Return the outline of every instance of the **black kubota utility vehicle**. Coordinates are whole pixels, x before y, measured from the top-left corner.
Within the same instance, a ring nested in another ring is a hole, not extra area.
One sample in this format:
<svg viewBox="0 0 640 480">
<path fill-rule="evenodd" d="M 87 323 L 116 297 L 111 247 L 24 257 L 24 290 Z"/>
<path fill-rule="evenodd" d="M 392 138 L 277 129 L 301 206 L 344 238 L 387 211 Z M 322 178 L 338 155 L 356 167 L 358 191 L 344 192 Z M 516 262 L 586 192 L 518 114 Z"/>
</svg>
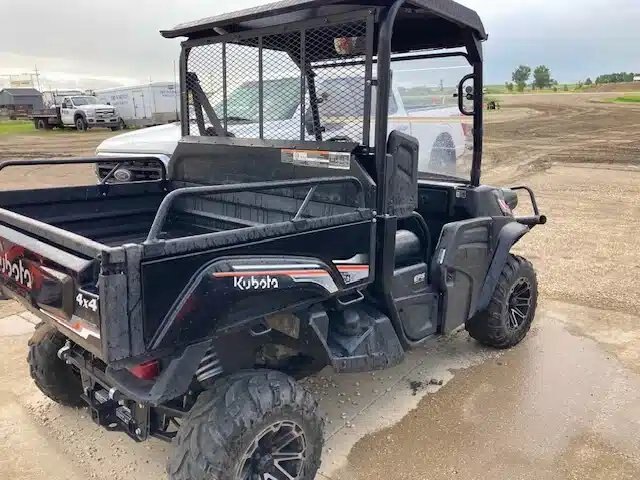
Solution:
<svg viewBox="0 0 640 480">
<path fill-rule="evenodd" d="M 536 309 L 537 283 L 532 265 L 509 250 L 532 226 L 546 222 L 527 187 L 506 189 L 480 186 L 482 134 L 482 42 L 487 36 L 476 13 L 449 0 L 288 0 L 187 24 L 162 33 L 166 38 L 182 37 L 181 72 L 183 137 L 161 179 L 122 184 L 111 180 L 120 163 L 96 186 L 0 192 L 0 233 L 2 289 L 43 319 L 29 344 L 30 375 L 45 394 L 63 405 L 87 405 L 95 422 L 141 441 L 153 435 L 176 444 L 168 469 L 170 479 L 312 479 L 320 465 L 324 424 L 312 396 L 294 380 L 331 365 L 338 373 L 383 369 L 402 362 L 405 351 L 436 334 L 445 334 L 464 325 L 474 339 L 502 349 L 519 343 L 529 330 Z M 450 84 L 451 66 L 434 68 L 440 79 L 417 86 L 429 72 L 428 63 L 453 61 L 464 63 L 470 72 Z M 418 115 L 409 106 L 401 113 L 391 96 L 392 84 L 403 72 L 409 75 L 403 102 L 424 107 Z M 6 161 L 0 168 L 17 165 L 99 163 L 102 159 Z M 518 188 L 528 193 L 535 211 L 533 216 L 514 216 Z M 438 131 L 433 147 L 423 148 L 411 133 L 424 127 L 423 137 Z M 451 123 L 468 122 L 466 142 L 460 144 Z M 438 118 L 450 103 L 461 110 L 454 117 Z M 349 84 L 349 95 L 341 98 L 341 80 Z"/>
</svg>

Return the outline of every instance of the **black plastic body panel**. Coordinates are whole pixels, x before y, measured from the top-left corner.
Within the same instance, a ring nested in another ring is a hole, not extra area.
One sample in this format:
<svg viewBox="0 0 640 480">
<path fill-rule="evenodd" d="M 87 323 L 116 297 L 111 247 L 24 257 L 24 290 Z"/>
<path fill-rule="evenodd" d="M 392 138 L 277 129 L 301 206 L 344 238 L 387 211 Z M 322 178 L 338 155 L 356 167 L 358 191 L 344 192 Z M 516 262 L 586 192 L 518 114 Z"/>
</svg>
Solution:
<svg viewBox="0 0 640 480">
<path fill-rule="evenodd" d="M 348 167 L 331 167 L 321 163 L 305 162 L 292 163 L 283 157 L 283 151 L 292 150 L 317 150 L 350 153 L 355 149 L 356 145 L 352 143 L 332 142 L 319 143 L 315 142 L 293 142 L 254 140 L 250 141 L 226 137 L 185 137 L 177 146 L 169 166 L 170 178 L 176 182 L 207 185 L 300 179 L 310 179 L 316 177 L 325 177 L 352 176 L 358 179 L 363 187 L 364 202 L 359 205 L 368 208 L 373 208 L 375 204 L 376 189 L 375 184 L 367 172 L 361 165 L 355 154 L 352 154 Z M 349 206 L 359 204 L 352 185 L 343 185 L 318 192 L 319 197 L 330 195 L 332 203 Z M 237 168 L 240 163 L 243 168 Z"/>
<path fill-rule="evenodd" d="M 491 236 L 493 220 L 489 217 L 451 223 L 444 226 L 432 263 L 432 280 L 436 288 L 443 292 L 443 321 L 441 329 L 442 333 L 450 332 L 466 322 L 476 310 L 478 299 L 489 267 L 492 241 Z"/>
<path fill-rule="evenodd" d="M 100 330 L 101 326 L 97 295 L 89 289 L 85 289 L 87 281 L 94 277 L 96 261 L 72 254 L 24 234 L 16 230 L 0 225 L 0 275 L 4 292 L 22 303 L 31 311 L 47 321 L 54 321 L 60 330 L 90 351 L 98 355 L 102 354 Z"/>
<path fill-rule="evenodd" d="M 435 333 L 438 327 L 438 311 L 439 295 L 433 292 L 427 282 L 427 272 L 428 268 L 425 263 L 419 263 L 414 265 L 397 269 L 394 273 L 392 292 L 405 335 L 412 341 L 417 342 Z"/>
<path fill-rule="evenodd" d="M 370 251 L 374 230 L 372 220 L 309 231 L 253 240 L 249 236 L 239 245 L 235 244 L 189 255 L 174 256 L 142 263 L 142 282 L 144 293 L 145 338 L 148 343 L 154 338 L 153 349 L 165 347 L 171 344 L 183 344 L 214 333 L 220 327 L 228 328 L 243 320 L 249 320 L 305 302 L 320 301 L 327 297 L 327 291 L 313 287 L 290 289 L 249 289 L 243 295 L 237 287 L 233 295 L 226 289 L 215 288 L 210 279 L 202 276 L 203 268 L 212 267 L 217 259 L 250 258 L 257 262 L 270 256 L 281 257 L 281 264 L 287 264 L 286 259 L 293 257 L 310 259 L 307 263 L 320 262 L 325 265 L 331 265 L 334 260 L 347 260 L 359 254 L 364 254 L 371 258 Z M 223 309 L 210 312 L 201 308 L 199 313 L 206 316 L 199 321 L 182 321 L 180 331 L 162 339 L 155 334 L 159 328 L 170 329 L 166 322 L 173 322 L 178 303 L 183 303 L 186 293 L 200 284 L 199 298 L 221 305 L 232 299 L 233 305 L 246 304 L 247 308 L 242 308 L 243 314 L 239 316 Z M 337 287 L 341 290 L 353 288 L 359 284 L 345 285 L 336 270 L 334 277 Z M 172 272 L 169 280 L 166 272 Z M 151 297 L 154 301 L 145 301 Z M 339 243 L 334 238 L 341 238 Z"/>
</svg>

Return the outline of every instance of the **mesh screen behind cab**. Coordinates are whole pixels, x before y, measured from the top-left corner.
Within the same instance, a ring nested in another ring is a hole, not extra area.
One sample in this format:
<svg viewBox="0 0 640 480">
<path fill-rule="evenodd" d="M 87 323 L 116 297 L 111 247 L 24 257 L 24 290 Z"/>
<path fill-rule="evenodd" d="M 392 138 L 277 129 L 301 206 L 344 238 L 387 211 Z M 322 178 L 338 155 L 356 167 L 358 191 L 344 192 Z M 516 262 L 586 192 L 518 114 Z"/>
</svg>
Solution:
<svg viewBox="0 0 640 480">
<path fill-rule="evenodd" d="M 198 95 L 193 92 L 199 87 L 225 128 L 238 138 L 274 140 L 348 140 L 368 145 L 369 109 L 365 100 L 370 98 L 370 57 L 367 53 L 368 37 L 371 33 L 367 19 L 346 23 L 317 26 L 256 36 L 222 36 L 218 42 L 190 47 L 187 59 L 187 76 L 189 127 L 189 135 L 202 135 L 211 125 L 205 115 L 203 133 L 198 125 Z M 315 97 L 319 99 L 315 123 L 311 99 Z"/>
</svg>

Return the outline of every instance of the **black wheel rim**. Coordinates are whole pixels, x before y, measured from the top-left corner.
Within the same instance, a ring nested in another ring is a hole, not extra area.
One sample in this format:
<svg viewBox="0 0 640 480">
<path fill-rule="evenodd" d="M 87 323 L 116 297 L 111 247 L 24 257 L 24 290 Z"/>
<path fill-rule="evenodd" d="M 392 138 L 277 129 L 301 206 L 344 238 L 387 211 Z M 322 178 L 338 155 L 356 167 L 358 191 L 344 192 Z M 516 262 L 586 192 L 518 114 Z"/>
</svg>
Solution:
<svg viewBox="0 0 640 480">
<path fill-rule="evenodd" d="M 532 291 L 531 284 L 528 279 L 523 277 L 519 279 L 515 282 L 510 290 L 507 302 L 507 326 L 513 330 L 517 330 L 525 323 L 529 316 L 531 308 Z"/>
<path fill-rule="evenodd" d="M 245 452 L 240 462 L 236 479 L 241 480 L 298 480 L 302 478 L 303 468 L 307 450 L 306 437 L 302 428 L 296 423 L 292 421 L 280 421 L 271 425 L 258 434 Z"/>
</svg>

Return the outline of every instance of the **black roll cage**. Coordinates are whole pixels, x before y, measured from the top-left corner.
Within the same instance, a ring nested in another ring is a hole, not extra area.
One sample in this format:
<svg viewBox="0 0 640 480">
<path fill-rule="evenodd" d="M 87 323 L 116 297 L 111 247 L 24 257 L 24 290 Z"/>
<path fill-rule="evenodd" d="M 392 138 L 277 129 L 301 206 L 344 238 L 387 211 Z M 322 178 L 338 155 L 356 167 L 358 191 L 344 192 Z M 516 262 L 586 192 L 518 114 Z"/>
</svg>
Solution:
<svg viewBox="0 0 640 480">
<path fill-rule="evenodd" d="M 464 31 L 464 45 L 443 45 L 442 48 L 466 47 L 466 52 L 430 53 L 392 52 L 392 40 L 396 18 L 407 0 L 397 0 L 388 7 L 371 7 L 333 15 L 329 17 L 301 20 L 282 25 L 252 29 L 229 33 L 222 29 L 214 29 L 216 34 L 206 37 L 199 34 L 182 42 L 180 61 L 182 135 L 188 137 L 190 119 L 188 100 L 191 94 L 196 108 L 196 119 L 201 135 L 207 135 L 202 117 L 202 109 L 210 118 L 214 135 L 228 136 L 226 108 L 227 95 L 226 72 L 223 76 L 223 122 L 218 118 L 202 91 L 188 87 L 187 79 L 189 75 L 187 63 L 191 48 L 220 42 L 223 46 L 223 71 L 226 71 L 226 43 L 249 37 L 261 38 L 258 46 L 260 59 L 262 60 L 262 36 L 282 32 L 300 29 L 302 42 L 301 59 L 292 58 L 301 71 L 301 137 L 304 138 L 305 118 L 305 83 L 308 87 L 314 134 L 316 142 L 323 142 L 313 69 L 304 60 L 305 29 L 363 19 L 367 21 L 367 33 L 365 59 L 335 63 L 330 60 L 315 66 L 315 68 L 364 64 L 366 85 L 364 102 L 363 135 L 364 144 L 361 153 L 374 154 L 381 181 L 386 179 L 386 146 L 388 135 L 388 96 L 391 89 L 391 62 L 404 60 L 442 58 L 461 56 L 466 59 L 473 69 L 474 86 L 473 105 L 473 141 L 474 145 L 470 184 L 477 187 L 480 183 L 483 146 L 483 56 L 482 39 L 470 28 Z M 368 145 L 371 125 L 371 87 L 373 83 L 377 85 L 375 136 L 373 149 Z M 262 81 L 259 83 L 260 119 L 260 138 L 263 138 L 262 104 L 263 100 Z M 291 147 L 313 148 L 313 142 L 292 142 Z M 377 79 L 373 80 L 373 65 L 377 67 Z M 262 80 L 262 65 L 260 61 L 260 80 Z M 377 54 L 374 45 L 377 32 Z"/>
</svg>

